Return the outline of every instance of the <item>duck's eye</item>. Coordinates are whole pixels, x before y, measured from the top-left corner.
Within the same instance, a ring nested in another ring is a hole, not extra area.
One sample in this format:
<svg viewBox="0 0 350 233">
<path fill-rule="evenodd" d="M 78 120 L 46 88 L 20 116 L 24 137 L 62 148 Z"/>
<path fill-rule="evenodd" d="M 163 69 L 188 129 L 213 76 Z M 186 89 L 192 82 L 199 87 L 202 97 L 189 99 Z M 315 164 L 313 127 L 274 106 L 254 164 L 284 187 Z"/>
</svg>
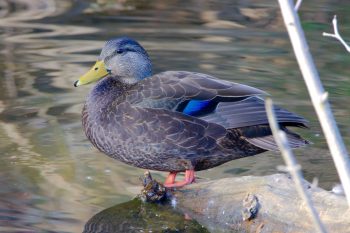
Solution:
<svg viewBox="0 0 350 233">
<path fill-rule="evenodd" d="M 94 70 L 97 71 L 98 69 L 98 67 L 95 67 Z"/>
<path fill-rule="evenodd" d="M 119 49 L 115 52 L 118 54 L 120 54 L 124 53 L 124 50 Z"/>
</svg>

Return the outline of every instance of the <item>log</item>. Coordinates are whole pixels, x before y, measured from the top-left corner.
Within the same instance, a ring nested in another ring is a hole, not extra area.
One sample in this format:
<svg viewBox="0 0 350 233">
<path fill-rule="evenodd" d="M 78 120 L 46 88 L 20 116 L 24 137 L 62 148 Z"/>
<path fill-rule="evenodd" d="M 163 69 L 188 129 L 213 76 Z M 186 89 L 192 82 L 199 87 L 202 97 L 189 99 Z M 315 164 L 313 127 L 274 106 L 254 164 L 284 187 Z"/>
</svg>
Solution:
<svg viewBox="0 0 350 233">
<path fill-rule="evenodd" d="M 155 183 L 150 176 L 143 180 L 144 188 L 140 194 L 141 198 L 137 198 L 125 203 L 119 204 L 102 211 L 91 218 L 85 225 L 84 232 L 88 233 L 93 232 L 199 232 L 252 232 L 256 233 L 279 232 L 311 232 L 315 232 L 314 226 L 308 211 L 296 191 L 294 183 L 287 174 L 275 174 L 261 177 L 251 176 L 227 178 L 216 180 L 198 182 L 179 189 L 165 192 L 161 184 Z M 350 218 L 348 217 L 346 197 L 329 192 L 318 187 L 313 187 L 306 181 L 302 181 L 313 200 L 315 207 L 320 214 L 321 219 L 329 232 L 350 232 Z M 168 204 L 150 203 L 145 203 L 140 200 L 161 202 L 166 199 Z"/>
<path fill-rule="evenodd" d="M 288 175 L 284 174 L 275 174 L 273 175 L 260 177 L 250 176 L 221 179 L 193 184 L 177 191 L 175 195 L 179 207 L 182 211 L 186 212 L 211 232 L 288 232 L 315 232 L 313 223 L 308 211 L 299 196 L 295 188 L 294 183 Z M 315 207 L 320 214 L 321 219 L 329 232 L 350 232 L 350 219 L 348 216 L 346 198 L 327 191 L 317 187 L 313 187 L 305 180 L 303 183 L 312 197 Z M 247 196 L 256 196 L 256 204 L 252 203 L 251 208 L 257 208 L 257 212 L 255 218 L 247 218 L 247 213 L 251 209 L 242 203 Z"/>
</svg>

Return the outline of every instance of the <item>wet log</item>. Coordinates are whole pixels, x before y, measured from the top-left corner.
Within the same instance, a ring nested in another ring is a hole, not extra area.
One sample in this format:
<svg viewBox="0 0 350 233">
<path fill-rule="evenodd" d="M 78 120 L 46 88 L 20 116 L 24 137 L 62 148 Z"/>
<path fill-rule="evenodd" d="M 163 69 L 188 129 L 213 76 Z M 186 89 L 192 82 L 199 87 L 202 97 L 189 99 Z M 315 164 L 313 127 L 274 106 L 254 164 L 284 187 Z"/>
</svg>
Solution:
<svg viewBox="0 0 350 233">
<path fill-rule="evenodd" d="M 175 198 L 177 207 L 197 221 L 212 232 L 304 232 L 316 232 L 312 221 L 308 211 L 303 203 L 296 190 L 292 179 L 285 174 L 275 174 L 270 176 L 258 177 L 251 176 L 230 178 L 196 183 L 177 190 L 173 194 Z M 345 197 L 337 195 L 333 193 L 317 187 L 313 187 L 306 180 L 304 184 L 311 195 L 315 206 L 324 224 L 329 232 L 350 232 L 350 220 Z"/>
</svg>

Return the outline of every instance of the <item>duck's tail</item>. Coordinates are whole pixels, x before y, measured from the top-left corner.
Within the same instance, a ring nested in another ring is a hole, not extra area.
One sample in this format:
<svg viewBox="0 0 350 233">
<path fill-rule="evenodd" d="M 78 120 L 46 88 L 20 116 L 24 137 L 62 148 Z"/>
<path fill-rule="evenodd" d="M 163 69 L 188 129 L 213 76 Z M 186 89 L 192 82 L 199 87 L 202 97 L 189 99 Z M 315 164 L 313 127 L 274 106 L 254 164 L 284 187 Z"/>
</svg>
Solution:
<svg viewBox="0 0 350 233">
<path fill-rule="evenodd" d="M 267 125 L 264 126 L 258 126 L 261 128 L 267 128 L 262 131 L 267 131 L 264 135 L 260 136 L 259 137 L 257 133 L 255 136 L 251 136 L 245 132 L 243 132 L 247 130 L 242 130 L 243 135 L 246 135 L 246 140 L 253 145 L 266 150 L 273 151 L 278 151 L 279 149 L 275 141 L 270 129 Z M 299 135 L 291 131 L 282 125 L 281 128 L 286 134 L 289 145 L 292 149 L 302 147 L 311 143 L 311 142 L 303 138 Z"/>
<path fill-rule="evenodd" d="M 232 152 L 235 156 L 237 158 L 256 155 L 266 151 L 278 151 L 279 149 L 274 139 L 269 125 L 265 124 L 264 125 L 248 126 L 239 128 L 235 128 L 227 129 L 227 135 L 220 141 L 220 145 L 224 148 Z M 286 128 L 285 126 L 281 125 L 281 129 L 286 132 L 290 147 L 293 149 L 301 147 L 311 143 L 303 138 L 302 137 Z"/>
</svg>

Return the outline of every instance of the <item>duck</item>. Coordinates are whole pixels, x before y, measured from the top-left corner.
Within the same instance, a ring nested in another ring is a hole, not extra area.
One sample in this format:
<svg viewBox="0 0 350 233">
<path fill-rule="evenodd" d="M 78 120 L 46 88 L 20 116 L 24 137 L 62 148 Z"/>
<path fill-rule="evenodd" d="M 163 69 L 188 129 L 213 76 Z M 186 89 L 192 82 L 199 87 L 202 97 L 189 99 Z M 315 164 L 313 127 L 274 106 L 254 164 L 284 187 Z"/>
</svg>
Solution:
<svg viewBox="0 0 350 233">
<path fill-rule="evenodd" d="M 196 72 L 184 71 L 166 71 L 156 74 L 152 74 L 152 63 L 147 51 L 134 39 L 127 37 L 117 37 L 106 42 L 96 62 L 89 71 L 73 83 L 75 87 L 95 83 L 88 95 L 82 111 L 82 125 L 85 133 L 90 142 L 101 152 L 112 158 L 133 166 L 144 169 L 169 172 L 163 186 L 170 188 L 179 188 L 195 182 L 195 172 L 212 168 L 233 160 L 259 154 L 268 151 L 278 151 L 278 147 L 273 137 L 266 114 L 264 97 L 267 93 L 257 88 L 246 85 L 219 79 L 210 75 Z M 303 117 L 275 105 L 274 109 L 278 123 L 287 136 L 291 148 L 298 148 L 307 145 L 308 141 L 290 129 L 292 127 L 307 128 L 308 121 Z M 185 173 L 183 180 L 176 180 L 176 175 L 181 172 Z"/>
</svg>

